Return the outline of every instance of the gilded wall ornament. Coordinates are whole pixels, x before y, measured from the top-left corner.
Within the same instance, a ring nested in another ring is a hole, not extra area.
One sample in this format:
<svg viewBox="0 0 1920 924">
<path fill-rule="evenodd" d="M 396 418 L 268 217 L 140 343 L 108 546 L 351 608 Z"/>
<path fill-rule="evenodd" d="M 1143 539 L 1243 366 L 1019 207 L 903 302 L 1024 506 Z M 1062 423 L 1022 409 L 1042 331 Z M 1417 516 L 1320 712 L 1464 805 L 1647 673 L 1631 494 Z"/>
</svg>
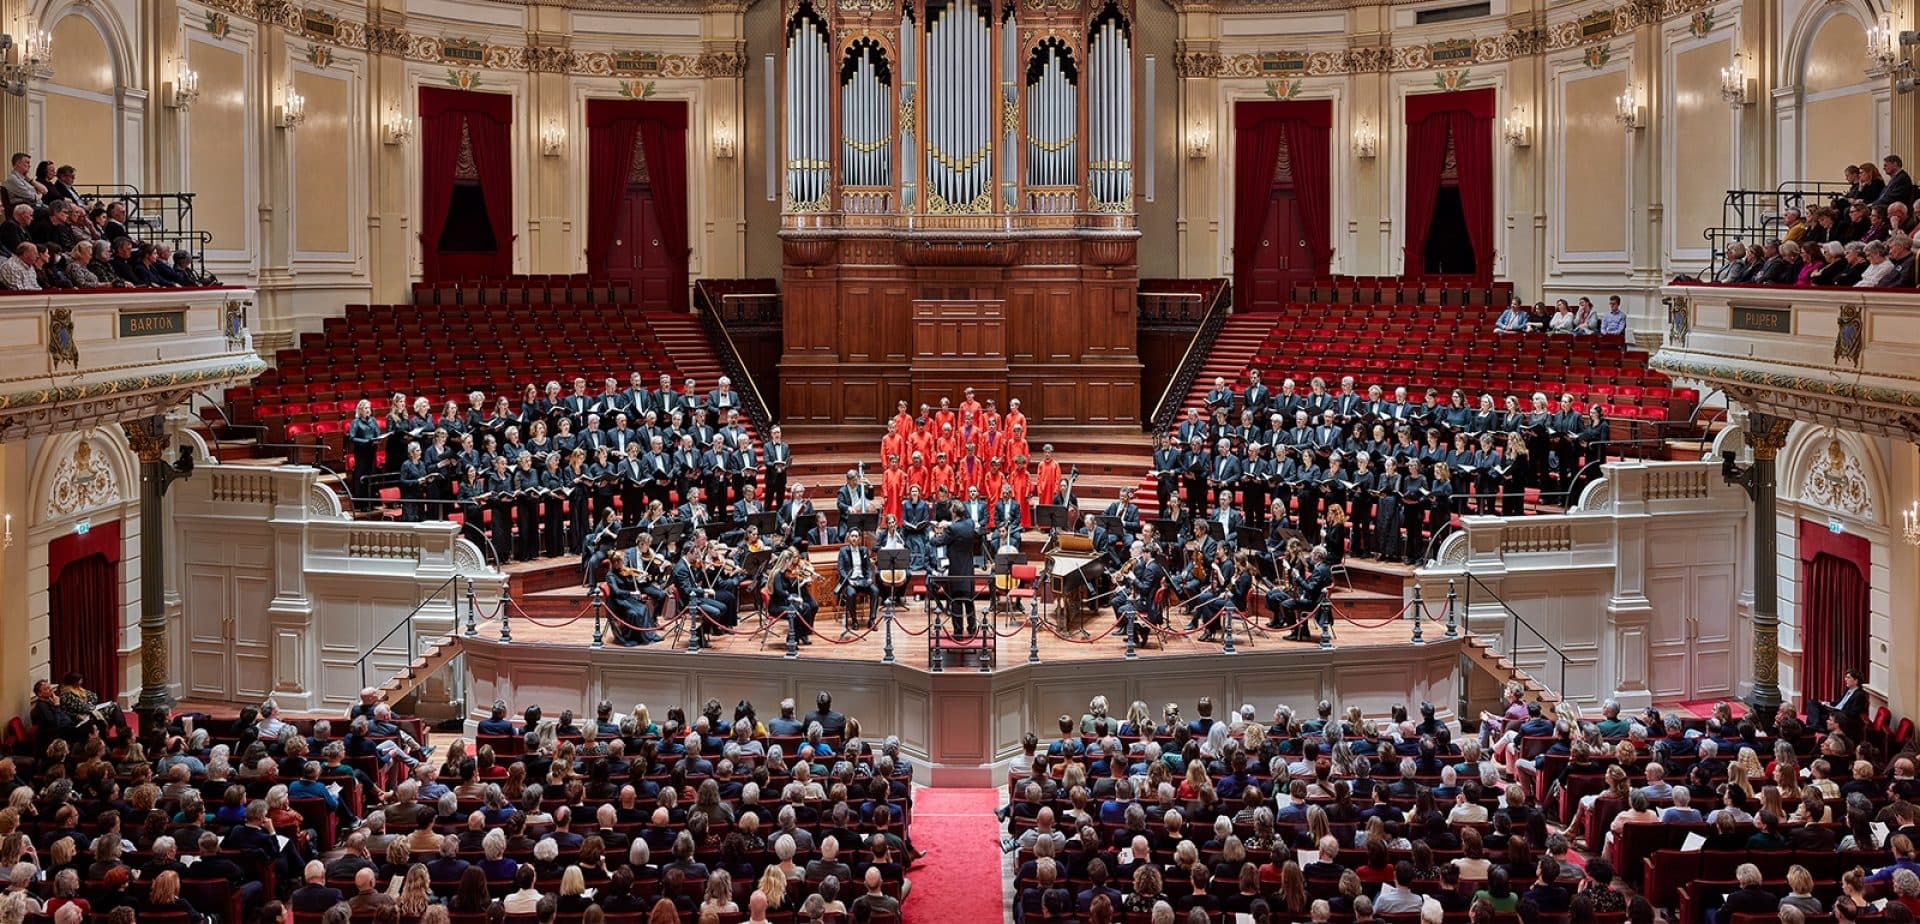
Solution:
<svg viewBox="0 0 1920 924">
<path fill-rule="evenodd" d="M 71 308 L 55 308 L 50 311 L 48 349 L 55 368 L 64 363 L 77 367 L 79 360 L 79 355 L 75 338 Z"/>
<path fill-rule="evenodd" d="M 1860 365 L 1864 344 L 1862 310 L 1862 306 L 1849 304 L 1841 306 L 1839 310 L 1834 351 L 1834 361 L 1836 365 L 1844 362 L 1856 368 Z"/>
</svg>

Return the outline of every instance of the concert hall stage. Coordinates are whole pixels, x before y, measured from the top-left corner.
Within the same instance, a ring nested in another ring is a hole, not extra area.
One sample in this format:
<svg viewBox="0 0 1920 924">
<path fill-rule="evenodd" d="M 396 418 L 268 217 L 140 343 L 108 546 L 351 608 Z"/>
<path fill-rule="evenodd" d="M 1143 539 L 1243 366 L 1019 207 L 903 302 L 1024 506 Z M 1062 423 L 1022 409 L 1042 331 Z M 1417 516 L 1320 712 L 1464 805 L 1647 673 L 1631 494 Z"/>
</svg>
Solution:
<svg viewBox="0 0 1920 924">
<path fill-rule="evenodd" d="M 1117 716 L 1136 698 L 1158 711 L 1168 702 L 1178 702 L 1189 719 L 1200 696 L 1212 697 L 1218 715 L 1251 702 L 1264 720 L 1280 702 L 1308 712 L 1323 698 L 1385 717 L 1393 705 L 1431 701 L 1449 716 L 1459 698 L 1461 641 L 1444 637 L 1444 624 L 1426 623 L 1426 644 L 1412 644 L 1412 624 L 1402 619 L 1369 628 L 1340 622 L 1333 649 L 1282 640 L 1277 633 L 1248 640 L 1236 631 L 1236 654 L 1225 655 L 1220 644 L 1179 638 L 1144 649 L 1128 661 L 1123 639 L 1113 635 L 1088 644 L 1063 640 L 1040 628 L 1037 663 L 1029 663 L 1030 632 L 1000 619 L 997 668 L 983 673 L 971 659 L 932 671 L 925 637 L 926 619 L 916 604 L 898 617 L 893 635 L 894 664 L 884 663 L 884 631 L 841 645 L 839 617 L 823 618 L 815 642 L 787 660 L 784 635 L 718 637 L 698 654 L 685 651 L 685 638 L 645 647 L 590 647 L 592 616 L 571 622 L 512 620 L 512 643 L 501 643 L 496 621 L 464 641 L 469 716 L 476 721 L 496 697 L 518 708 L 538 702 L 550 715 L 565 707 L 588 713 L 604 697 L 621 712 L 647 702 L 659 716 L 663 705 L 751 699 L 762 716 L 771 715 L 782 698 L 791 697 L 806 710 L 821 690 L 832 691 L 835 708 L 860 719 L 869 738 L 895 734 L 922 768 L 921 780 L 935 785 L 978 786 L 995 782 L 994 764 L 1017 752 L 1022 735 L 1031 730 L 1046 738 L 1062 714 L 1079 717 L 1094 694 L 1106 694 Z M 1112 628 L 1112 616 L 1104 613 L 1087 626 L 1096 636 Z M 758 616 L 747 615 L 742 623 L 758 626 Z"/>
</svg>

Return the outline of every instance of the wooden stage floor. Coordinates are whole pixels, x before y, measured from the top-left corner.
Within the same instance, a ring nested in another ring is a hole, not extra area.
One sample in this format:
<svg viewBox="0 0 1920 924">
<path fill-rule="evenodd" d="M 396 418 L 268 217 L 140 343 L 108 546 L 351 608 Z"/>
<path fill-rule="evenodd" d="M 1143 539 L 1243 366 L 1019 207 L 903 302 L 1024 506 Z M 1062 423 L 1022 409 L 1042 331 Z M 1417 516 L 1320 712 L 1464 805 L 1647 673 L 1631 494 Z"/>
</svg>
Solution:
<svg viewBox="0 0 1920 924">
<path fill-rule="evenodd" d="M 798 647 L 798 659 L 811 662 L 839 660 L 870 664 L 882 663 L 885 646 L 884 626 L 845 639 L 837 612 L 821 621 L 812 644 Z M 592 636 L 591 616 L 559 625 L 553 620 L 516 618 L 511 622 L 512 647 L 538 646 L 544 649 L 589 649 Z M 1061 639 L 1042 625 L 1037 635 L 1040 662 L 1107 662 L 1124 660 L 1127 645 L 1119 633 L 1088 641 Z M 1388 658 L 1397 650 L 1411 653 L 1421 649 L 1412 643 L 1412 622 L 1397 620 L 1384 626 L 1335 623 L 1335 650 L 1368 649 Z M 707 641 L 706 653 L 783 660 L 787 648 L 784 626 L 760 636 L 758 613 L 742 614 L 743 630 L 733 635 L 712 635 Z M 916 603 L 896 616 L 892 637 L 896 664 L 921 670 L 930 669 L 925 616 Z M 1237 654 L 1317 656 L 1323 651 L 1318 644 L 1286 641 L 1279 632 L 1257 634 L 1250 642 L 1242 624 L 1236 624 L 1234 637 Z M 1154 640 L 1136 652 L 1139 660 L 1225 654 L 1220 641 L 1201 643 L 1197 635 Z M 996 618 L 998 666 L 1007 667 L 1028 663 L 1032 636 L 1022 620 L 1017 632 L 1007 617 Z M 608 630 L 604 636 L 605 652 L 683 653 L 687 643 L 684 633 L 655 645 L 621 648 Z M 1088 622 L 1087 630 L 1097 636 L 1113 631 L 1112 613 L 1105 611 Z M 1444 642 L 1444 624 L 1430 622 L 1422 627 L 1427 643 Z M 945 667 L 950 670 L 972 670 L 977 663 L 969 656 L 964 661 L 950 654 Z M 482 640 L 497 640 L 497 621 L 480 626 Z"/>
</svg>

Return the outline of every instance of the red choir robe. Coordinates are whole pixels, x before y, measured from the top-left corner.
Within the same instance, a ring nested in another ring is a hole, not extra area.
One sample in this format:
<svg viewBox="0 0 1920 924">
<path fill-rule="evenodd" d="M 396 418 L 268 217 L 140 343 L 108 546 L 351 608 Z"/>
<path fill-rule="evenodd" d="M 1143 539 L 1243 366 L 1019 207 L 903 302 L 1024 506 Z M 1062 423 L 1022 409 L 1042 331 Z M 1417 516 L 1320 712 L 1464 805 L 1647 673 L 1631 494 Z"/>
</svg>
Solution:
<svg viewBox="0 0 1920 924">
<path fill-rule="evenodd" d="M 1058 463 L 1049 457 L 1039 463 L 1035 478 L 1034 491 L 1042 505 L 1053 505 L 1059 493 L 1061 473 Z"/>
<path fill-rule="evenodd" d="M 882 489 L 884 497 L 883 511 L 891 516 L 897 521 L 900 515 L 902 506 L 907 494 L 908 476 L 904 467 L 893 466 L 886 469 L 882 482 Z"/>
</svg>

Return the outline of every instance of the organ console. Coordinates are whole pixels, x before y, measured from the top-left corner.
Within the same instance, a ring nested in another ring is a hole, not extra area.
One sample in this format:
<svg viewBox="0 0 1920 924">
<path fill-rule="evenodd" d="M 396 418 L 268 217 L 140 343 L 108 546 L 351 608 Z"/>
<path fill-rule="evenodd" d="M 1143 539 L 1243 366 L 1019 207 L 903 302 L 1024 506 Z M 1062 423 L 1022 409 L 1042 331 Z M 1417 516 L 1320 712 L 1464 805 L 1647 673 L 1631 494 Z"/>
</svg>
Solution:
<svg viewBox="0 0 1920 924">
<path fill-rule="evenodd" d="M 784 344 L 779 373 L 782 416 L 795 423 L 875 423 L 902 399 L 915 404 L 964 380 L 986 397 L 1021 399 L 1029 415 L 1052 424 L 1135 425 L 1141 413 L 1134 299 L 1137 284 L 1136 151 L 1149 149 L 1137 135 L 1135 111 L 1141 108 L 1131 0 L 787 0 L 781 67 Z"/>
</svg>

